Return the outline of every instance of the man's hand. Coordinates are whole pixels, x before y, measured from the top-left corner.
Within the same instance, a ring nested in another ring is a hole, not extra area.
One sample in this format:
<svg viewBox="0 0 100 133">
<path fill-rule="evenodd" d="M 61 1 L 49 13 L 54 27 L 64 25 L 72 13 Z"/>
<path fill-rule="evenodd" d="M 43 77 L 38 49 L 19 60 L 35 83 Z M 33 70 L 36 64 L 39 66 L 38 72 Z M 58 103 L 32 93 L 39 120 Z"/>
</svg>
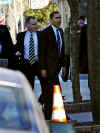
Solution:
<svg viewBox="0 0 100 133">
<path fill-rule="evenodd" d="M 46 76 L 47 78 L 47 71 L 44 69 L 42 69 L 41 72 L 41 76 L 45 78 Z"/>
<path fill-rule="evenodd" d="M 21 56 L 21 54 L 18 50 L 15 54 L 17 56 Z"/>
<path fill-rule="evenodd" d="M 66 67 L 62 67 L 62 74 L 65 78 L 66 72 Z"/>
<path fill-rule="evenodd" d="M 62 76 L 61 74 L 62 79 L 64 82 L 68 80 L 69 70 L 68 71 L 66 67 L 63 67 L 62 70 Z"/>
</svg>

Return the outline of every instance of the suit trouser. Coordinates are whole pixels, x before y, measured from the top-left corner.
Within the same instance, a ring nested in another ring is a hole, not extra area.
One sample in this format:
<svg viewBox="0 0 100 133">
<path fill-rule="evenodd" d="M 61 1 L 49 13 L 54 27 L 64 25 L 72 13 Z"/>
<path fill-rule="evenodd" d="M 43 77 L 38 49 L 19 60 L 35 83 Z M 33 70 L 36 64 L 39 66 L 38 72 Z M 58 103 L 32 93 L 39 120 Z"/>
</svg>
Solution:
<svg viewBox="0 0 100 133">
<path fill-rule="evenodd" d="M 41 87 L 42 89 L 45 85 L 44 84 L 45 82 L 43 78 L 41 76 L 40 71 L 40 67 L 38 62 L 35 62 L 35 63 L 31 65 L 26 59 L 22 64 L 21 68 L 20 66 L 22 72 L 24 73 L 30 83 L 32 87 L 33 90 L 34 88 L 34 84 L 35 76 L 37 76 L 40 81 Z"/>
<path fill-rule="evenodd" d="M 53 89 L 54 85 L 55 85 L 59 84 L 60 86 L 58 75 L 54 75 L 53 77 L 47 77 L 47 84 L 45 90 L 43 90 L 44 96 L 44 111 L 45 119 L 50 120 L 51 118 L 52 113 L 53 99 Z M 54 78 L 55 76 L 55 80 Z"/>
</svg>

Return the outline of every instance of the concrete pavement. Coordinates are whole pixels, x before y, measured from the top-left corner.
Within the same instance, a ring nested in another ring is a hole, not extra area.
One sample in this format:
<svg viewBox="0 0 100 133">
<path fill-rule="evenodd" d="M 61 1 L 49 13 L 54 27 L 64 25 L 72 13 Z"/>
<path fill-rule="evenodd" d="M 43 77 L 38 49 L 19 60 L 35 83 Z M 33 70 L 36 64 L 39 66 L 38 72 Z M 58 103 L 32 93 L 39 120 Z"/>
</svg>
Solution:
<svg viewBox="0 0 100 133">
<path fill-rule="evenodd" d="M 82 113 L 81 108 L 79 105 L 75 105 L 74 107 L 71 107 L 71 104 L 70 107 L 68 107 L 69 108 L 74 108 L 74 112 L 72 110 L 69 112 L 68 113 L 70 117 L 72 120 L 76 120 L 78 122 L 92 122 L 93 120 L 91 110 L 87 110 L 87 107 L 84 105 L 82 105 L 84 109 L 84 106 L 87 111 L 83 111 Z M 69 102 L 67 103 L 72 103 L 73 101 L 72 88 L 72 84 L 71 80 L 66 81 L 68 82 L 63 82 L 60 76 L 59 77 L 62 89 L 62 92 L 65 97 L 66 95 L 66 101 L 65 99 L 64 103 Z M 80 84 L 82 99 L 84 101 L 89 101 L 90 99 L 90 91 L 88 87 L 88 75 L 80 75 Z M 39 97 L 41 93 L 41 89 L 40 84 L 38 80 L 36 80 L 35 83 L 35 91 L 34 89 L 37 98 Z M 66 105 L 66 110 L 67 108 L 67 107 Z M 77 111 L 75 111 L 76 108 Z"/>
<path fill-rule="evenodd" d="M 80 75 L 80 86 L 81 90 L 82 100 L 90 100 L 90 91 L 88 87 L 88 75 L 87 74 L 85 75 Z M 72 84 L 71 80 L 66 81 L 68 82 L 63 82 L 60 76 L 59 77 L 62 89 L 62 92 L 65 97 L 66 95 L 66 99 L 65 102 L 73 102 L 72 88 Z M 35 88 L 34 92 L 35 92 L 37 98 L 40 96 L 41 92 L 41 88 L 40 84 L 38 80 L 36 80 L 35 83 Z"/>
<path fill-rule="evenodd" d="M 62 86 L 62 92 L 65 97 L 66 95 L 66 100 L 64 102 L 66 112 L 71 119 L 74 127 L 77 133 L 97 133 L 95 132 L 99 133 L 100 131 L 100 125 L 95 124 L 93 121 L 92 111 L 92 107 L 90 101 L 90 89 L 88 87 L 88 75 L 80 75 L 80 85 L 82 98 L 83 102 L 81 103 L 73 103 L 72 87 L 72 83 L 69 79 L 67 82 L 63 82 L 61 78 L 62 77 L 58 77 L 60 78 L 61 88 Z M 41 93 L 41 89 L 40 84 L 38 80 L 36 80 L 35 84 L 35 88 L 34 92 L 35 92 L 37 98 L 39 97 Z"/>
</svg>

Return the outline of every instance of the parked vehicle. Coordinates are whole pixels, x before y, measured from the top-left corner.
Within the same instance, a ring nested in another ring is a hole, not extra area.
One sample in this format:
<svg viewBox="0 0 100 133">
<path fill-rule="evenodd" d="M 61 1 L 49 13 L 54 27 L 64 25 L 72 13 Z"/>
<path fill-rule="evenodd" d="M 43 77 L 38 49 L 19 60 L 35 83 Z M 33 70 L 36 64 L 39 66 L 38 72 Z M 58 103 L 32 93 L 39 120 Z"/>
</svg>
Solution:
<svg viewBox="0 0 100 133">
<path fill-rule="evenodd" d="M 39 105 L 30 85 L 25 77 L 21 72 L 17 71 L 9 70 L 5 68 L 0 68 L 0 133 L 49 133 L 49 131 L 42 112 L 40 109 Z"/>
</svg>

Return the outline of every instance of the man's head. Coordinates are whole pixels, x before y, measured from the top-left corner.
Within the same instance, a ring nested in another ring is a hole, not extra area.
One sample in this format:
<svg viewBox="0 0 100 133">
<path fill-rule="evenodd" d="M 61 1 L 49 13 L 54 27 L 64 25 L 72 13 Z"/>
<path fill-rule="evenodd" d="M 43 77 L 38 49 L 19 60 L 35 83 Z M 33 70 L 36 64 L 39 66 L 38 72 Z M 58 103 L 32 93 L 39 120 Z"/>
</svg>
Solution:
<svg viewBox="0 0 100 133">
<path fill-rule="evenodd" d="M 29 16 L 28 18 L 27 16 L 26 23 L 27 30 L 29 30 L 31 32 L 37 31 L 38 27 L 37 23 L 37 19 L 35 17 L 31 16 Z"/>
<path fill-rule="evenodd" d="M 85 18 L 84 16 L 80 16 L 79 20 L 80 24 L 84 24 Z"/>
<path fill-rule="evenodd" d="M 61 24 L 61 16 L 59 12 L 60 11 L 53 11 L 50 15 L 50 20 L 51 24 L 58 28 L 59 28 L 59 27 Z"/>
</svg>

